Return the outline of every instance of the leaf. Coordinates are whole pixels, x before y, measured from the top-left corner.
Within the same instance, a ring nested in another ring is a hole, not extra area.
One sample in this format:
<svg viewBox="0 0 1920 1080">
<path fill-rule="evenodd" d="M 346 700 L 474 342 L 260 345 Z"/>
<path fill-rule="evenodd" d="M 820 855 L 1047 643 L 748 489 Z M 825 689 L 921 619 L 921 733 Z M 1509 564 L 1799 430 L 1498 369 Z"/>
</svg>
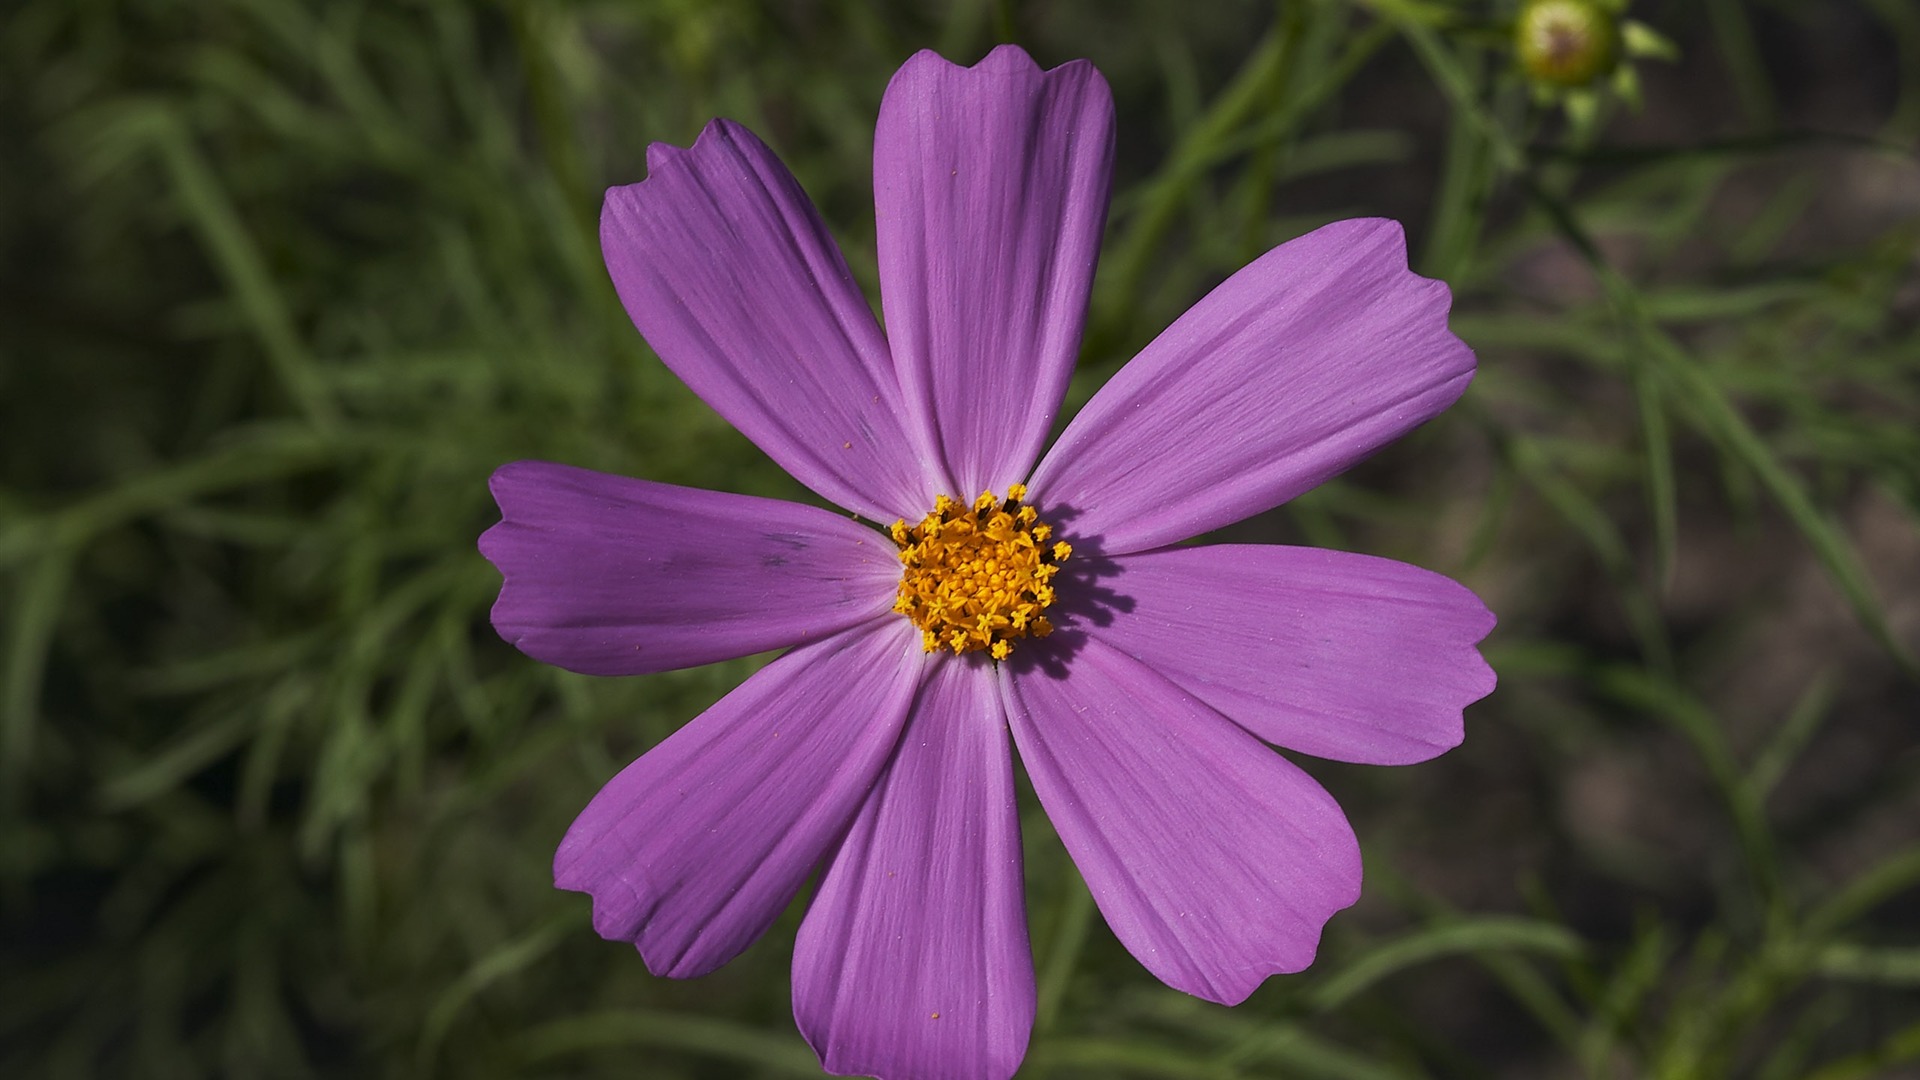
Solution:
<svg viewBox="0 0 1920 1080">
<path fill-rule="evenodd" d="M 1310 1006 L 1318 1012 L 1335 1010 L 1381 981 L 1401 971 L 1436 959 L 1496 951 L 1528 951 L 1566 959 L 1579 955 L 1586 947 L 1576 935 L 1560 925 L 1520 917 L 1494 916 L 1452 922 L 1424 929 L 1374 948 L 1326 980 L 1307 996 Z"/>
</svg>

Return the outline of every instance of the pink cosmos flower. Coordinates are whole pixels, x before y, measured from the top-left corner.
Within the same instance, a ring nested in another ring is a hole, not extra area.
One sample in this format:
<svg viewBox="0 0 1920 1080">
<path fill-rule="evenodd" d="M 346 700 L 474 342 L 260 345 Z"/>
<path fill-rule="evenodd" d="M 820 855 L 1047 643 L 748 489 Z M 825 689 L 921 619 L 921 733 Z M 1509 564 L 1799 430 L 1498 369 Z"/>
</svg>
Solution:
<svg viewBox="0 0 1920 1080">
<path fill-rule="evenodd" d="M 527 655 L 581 673 L 628 676 L 789 649 L 608 783 L 563 838 L 554 867 L 558 886 L 591 894 L 598 933 L 635 944 L 654 973 L 681 978 L 714 971 L 763 933 L 817 867 L 823 873 L 794 948 L 793 995 L 797 1023 L 829 1071 L 895 1078 L 1002 1078 L 1023 1059 L 1035 1008 L 1012 760 L 1014 750 L 1113 932 L 1166 984 L 1214 1002 L 1239 1003 L 1270 974 L 1306 968 L 1328 917 L 1357 900 L 1362 864 L 1351 826 L 1323 788 L 1265 744 L 1352 763 L 1424 761 L 1461 741 L 1463 706 L 1491 692 L 1495 679 L 1474 648 L 1495 620 L 1469 590 L 1432 572 L 1365 555 L 1278 546 L 1175 546 L 1304 492 L 1448 407 L 1472 378 L 1473 353 L 1447 330 L 1448 289 L 1408 272 L 1401 228 L 1389 220 L 1341 221 L 1275 248 L 1207 295 L 1110 380 L 1041 457 L 1075 360 L 1107 205 L 1114 113 L 1105 80 L 1085 61 L 1043 71 L 1020 49 L 1004 46 L 970 69 L 921 52 L 891 80 L 877 121 L 875 191 L 884 335 L 813 206 L 780 162 L 744 127 L 715 120 L 689 149 L 652 145 L 646 181 L 609 191 L 601 223 L 606 265 L 634 324 L 677 376 L 809 489 L 890 532 L 811 506 L 665 485 L 536 461 L 507 464 L 491 480 L 503 517 L 480 544 L 505 577 L 493 624 Z"/>
</svg>

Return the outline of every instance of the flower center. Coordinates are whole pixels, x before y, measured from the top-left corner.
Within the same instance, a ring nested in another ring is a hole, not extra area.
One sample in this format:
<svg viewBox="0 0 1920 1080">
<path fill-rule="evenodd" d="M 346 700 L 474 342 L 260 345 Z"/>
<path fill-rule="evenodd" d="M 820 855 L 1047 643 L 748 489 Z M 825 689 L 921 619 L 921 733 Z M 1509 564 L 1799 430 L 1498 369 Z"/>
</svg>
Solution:
<svg viewBox="0 0 1920 1080">
<path fill-rule="evenodd" d="M 1049 543 L 1053 527 L 1038 520 L 1037 511 L 1023 503 L 1026 487 L 1015 483 L 1003 501 L 984 491 L 969 508 L 945 495 L 938 496 L 934 510 L 911 528 L 901 519 L 889 531 L 899 549 L 904 569 L 894 609 L 920 628 L 926 653 L 946 647 L 956 654 L 985 651 L 995 660 L 1006 659 L 1018 639 L 1048 636 L 1054 627 L 1042 612 L 1055 601 L 1052 579 L 1072 549 L 1066 542 Z"/>
</svg>

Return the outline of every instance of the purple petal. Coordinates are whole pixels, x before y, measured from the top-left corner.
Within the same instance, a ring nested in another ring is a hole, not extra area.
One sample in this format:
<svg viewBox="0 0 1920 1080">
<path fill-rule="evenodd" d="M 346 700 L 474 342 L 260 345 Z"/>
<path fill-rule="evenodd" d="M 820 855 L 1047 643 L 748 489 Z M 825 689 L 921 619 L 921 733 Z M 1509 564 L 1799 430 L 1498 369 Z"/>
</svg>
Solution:
<svg viewBox="0 0 1920 1080">
<path fill-rule="evenodd" d="M 1345 761 L 1385 765 L 1422 761 L 1460 744 L 1463 707 L 1493 691 L 1495 676 L 1474 647 L 1494 626 L 1494 617 L 1471 591 L 1440 574 L 1383 558 L 1309 548 L 1222 545 L 1164 550 L 1115 558 L 1113 577 L 1102 582 L 1123 599 L 1103 626 L 1086 620 L 1085 631 L 1139 660 L 1264 740 L 1304 753 Z"/>
<path fill-rule="evenodd" d="M 1092 64 L 1080 60 L 1044 72 L 1018 47 L 1001 46 L 972 68 L 961 68 L 925 50 L 907 61 L 890 82 L 880 110 L 875 145 L 875 194 L 883 310 L 908 408 L 948 468 L 948 493 L 965 498 L 1022 480 L 1044 444 L 1076 358 L 1107 206 L 1114 129 L 1111 91 Z"/>
<path fill-rule="evenodd" d="M 629 675 L 699 665 L 820 639 L 890 610 L 900 575 L 897 555 L 886 537 L 831 512 L 788 502 L 672 486 L 545 462 L 524 461 L 502 466 L 489 482 L 504 519 L 481 536 L 480 549 L 506 577 L 491 617 L 501 636 L 530 656 L 579 673 Z"/>
<path fill-rule="evenodd" d="M 770 151 L 742 126 L 716 119 L 688 150 L 656 145 L 648 151 L 649 179 L 608 191 L 601 220 L 602 249 L 613 282 L 634 323 L 660 357 L 690 388 L 797 479 L 827 499 L 877 521 L 920 516 L 932 502 L 935 486 L 902 426 L 900 397 L 885 340 L 834 242 L 801 188 Z"/>
<path fill-rule="evenodd" d="M 1065 665 L 1002 665 L 1002 686 L 1015 741 L 1037 794 L 1112 930 L 1139 961 L 1169 986 L 1224 1005 L 1242 1002 L 1269 974 L 1302 970 L 1313 960 L 1323 923 L 1358 898 L 1362 866 L 1355 836 L 1337 804 L 1315 781 L 1244 731 L 1133 659 L 1093 638 L 1080 638 Z"/>
<path fill-rule="evenodd" d="M 605 939 L 632 941 L 655 974 L 687 978 L 713 971 L 761 935 L 796 893 L 808 873 L 841 836 L 891 754 L 924 667 L 917 635 L 905 620 L 887 618 L 787 653 L 611 779 L 573 824 L 555 855 L 555 883 L 560 888 L 592 894 L 595 928 Z"/>
<path fill-rule="evenodd" d="M 885 780 L 874 790 L 825 875 L 796 941 L 793 976 L 795 1018 L 827 1070 L 835 1073 L 935 1080 L 986 1080 L 1011 1076 L 1024 1055 L 1035 1010 L 1035 990 L 1025 922 L 1021 848 L 1005 719 L 991 667 L 950 657 L 930 671 Z"/>
<path fill-rule="evenodd" d="M 1393 220 L 1361 219 L 1334 223 L 1275 248 L 1204 297 L 1096 393 L 1036 470 L 1031 487 L 1050 504 L 1071 507 L 1073 538 L 1110 555 L 1143 550 L 1185 539 L 1273 507 L 1322 482 L 1443 410 L 1462 394 L 1474 371 L 1474 354 L 1447 330 L 1448 288 L 1408 272 L 1402 229 Z"/>
</svg>

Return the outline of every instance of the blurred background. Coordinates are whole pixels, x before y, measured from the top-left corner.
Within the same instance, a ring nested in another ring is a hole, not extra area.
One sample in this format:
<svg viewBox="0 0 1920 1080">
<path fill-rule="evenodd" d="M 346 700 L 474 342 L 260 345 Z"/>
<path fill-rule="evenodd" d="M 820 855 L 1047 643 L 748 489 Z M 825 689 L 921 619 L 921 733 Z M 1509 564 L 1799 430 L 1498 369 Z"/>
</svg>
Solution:
<svg viewBox="0 0 1920 1080">
<path fill-rule="evenodd" d="M 1353 816 L 1368 861 L 1365 899 L 1332 921 L 1317 964 L 1227 1011 L 1162 988 L 1115 943 L 1032 798 L 1022 795 L 1041 1015 L 1023 1077 L 1661 1077 L 1854 1078 L 1920 1074 L 1920 167 L 1920 9 L 1908 0 L 1653 0 L 1581 24 L 1620 32 L 1577 87 L 1550 50 L 1518 53 L 1508 0 L 857 3 L 850 0 L 15 0 L 0 37 L 0 1075 L 12 1077 L 774 1077 L 819 1075 L 789 1016 L 788 962 L 801 904 L 732 966 L 690 983 L 652 978 L 630 948 L 594 936 L 586 898 L 550 888 L 552 848 L 599 785 L 766 659 L 623 681 L 572 676 L 517 655 L 486 624 L 499 580 L 473 543 L 497 516 L 484 482 L 497 464 L 530 456 L 689 485 L 813 501 L 654 361 L 611 294 L 594 232 L 602 189 L 640 179 L 648 141 L 688 142 L 716 114 L 746 122 L 795 169 L 873 296 L 872 118 L 892 69 L 924 46 L 966 63 L 1011 40 L 1048 65 L 1091 57 L 1115 87 L 1120 145 L 1113 212 L 1072 408 L 1211 285 L 1274 244 L 1338 217 L 1385 214 L 1407 222 L 1416 268 L 1454 286 L 1454 329 L 1480 352 L 1480 376 L 1460 406 L 1338 481 L 1223 535 L 1364 550 L 1447 572 L 1474 586 L 1502 619 L 1486 648 L 1501 689 L 1468 711 L 1466 745 L 1428 764 L 1388 770 L 1303 761 Z"/>
</svg>

